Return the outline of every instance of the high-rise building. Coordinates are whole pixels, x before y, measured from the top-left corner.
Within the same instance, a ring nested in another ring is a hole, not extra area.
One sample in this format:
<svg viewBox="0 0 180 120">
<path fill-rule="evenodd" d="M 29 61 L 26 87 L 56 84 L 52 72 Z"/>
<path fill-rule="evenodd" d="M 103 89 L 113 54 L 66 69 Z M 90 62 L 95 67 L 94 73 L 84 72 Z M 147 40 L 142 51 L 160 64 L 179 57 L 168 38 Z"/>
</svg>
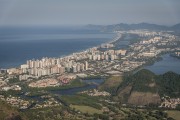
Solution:
<svg viewBox="0 0 180 120">
<path fill-rule="evenodd" d="M 111 60 L 112 62 L 115 58 L 114 55 L 111 55 Z"/>
<path fill-rule="evenodd" d="M 80 72 L 80 64 L 77 64 L 76 68 L 77 72 Z"/>
<path fill-rule="evenodd" d="M 81 64 L 80 68 L 82 72 L 83 71 L 85 70 L 84 66 L 85 68 L 84 64 Z"/>
<path fill-rule="evenodd" d="M 89 62 L 85 61 L 85 70 L 88 70 L 88 63 Z"/>
<path fill-rule="evenodd" d="M 76 67 L 76 65 L 74 65 L 73 68 L 73 72 L 77 72 Z"/>
<path fill-rule="evenodd" d="M 108 61 L 109 60 L 109 56 L 107 55 L 105 55 L 105 59 Z"/>
</svg>

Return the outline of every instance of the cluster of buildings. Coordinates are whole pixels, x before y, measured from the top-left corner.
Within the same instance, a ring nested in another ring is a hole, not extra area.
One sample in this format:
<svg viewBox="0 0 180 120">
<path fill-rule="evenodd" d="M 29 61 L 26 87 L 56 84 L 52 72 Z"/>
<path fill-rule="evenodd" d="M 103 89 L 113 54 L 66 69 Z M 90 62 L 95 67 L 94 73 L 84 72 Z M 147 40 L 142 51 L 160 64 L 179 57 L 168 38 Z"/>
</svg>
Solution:
<svg viewBox="0 0 180 120">
<path fill-rule="evenodd" d="M 162 34 L 154 31 L 150 31 L 145 29 L 140 29 L 142 30 L 135 30 L 121 31 L 117 31 L 118 33 L 123 34 L 136 34 L 140 36 L 141 37 L 146 37 L 153 36 L 160 35 Z"/>
<path fill-rule="evenodd" d="M 171 54 L 174 56 L 178 58 L 180 58 L 180 52 L 178 51 L 176 52 L 173 53 L 175 54 Z"/>
<path fill-rule="evenodd" d="M 12 106 L 20 109 L 30 109 L 28 108 L 34 109 L 41 108 L 52 107 L 59 106 L 62 104 L 56 100 L 54 100 L 56 99 L 50 96 L 46 97 L 46 100 L 42 102 L 39 102 L 33 105 L 28 101 L 26 100 L 21 99 L 20 97 L 16 97 L 12 96 L 6 97 L 2 95 L 0 95 L 0 100 L 5 101 Z"/>
<path fill-rule="evenodd" d="M 52 98 L 49 98 L 41 103 L 37 103 L 32 109 L 44 108 L 51 107 L 59 106 L 62 104 L 56 100 L 55 99 L 51 97 Z"/>
<path fill-rule="evenodd" d="M 112 71 L 127 72 L 139 67 L 146 63 L 149 58 L 157 57 L 160 53 L 165 52 L 174 51 L 179 48 L 173 47 L 170 48 L 169 46 L 176 46 L 177 42 L 176 41 L 176 36 L 173 35 L 165 32 L 159 32 L 143 30 L 131 30 L 127 31 L 116 31 L 117 33 L 117 37 L 115 40 L 119 40 L 122 36 L 122 34 L 135 34 L 139 35 L 142 39 L 142 40 L 133 44 L 129 45 L 129 48 L 123 49 L 116 49 L 119 47 L 112 43 L 116 41 L 111 41 L 113 42 L 103 44 L 100 46 L 91 48 L 81 52 L 75 53 L 71 55 L 65 57 L 59 58 L 43 58 L 40 60 L 29 60 L 24 64 L 19 67 L 21 68 L 13 68 L 7 69 L 7 73 L 10 74 L 15 74 L 19 75 L 19 79 L 21 80 L 25 80 L 30 78 L 32 79 L 37 78 L 42 76 L 46 76 L 55 74 L 59 74 L 60 75 L 73 73 L 75 74 L 88 72 L 89 73 L 98 73 Z"/>
<path fill-rule="evenodd" d="M 103 62 L 103 60 L 110 61 L 116 60 L 122 58 L 120 57 L 126 55 L 126 50 L 120 50 L 122 49 L 118 50 L 113 50 L 113 49 L 102 52 L 102 51 L 96 49 L 96 50 L 91 51 L 88 56 L 89 60 L 93 60 L 94 61 L 98 60 L 98 61 L 102 60 Z"/>
<path fill-rule="evenodd" d="M 15 74 L 20 75 L 19 79 L 24 80 L 30 78 L 34 78 L 43 76 L 55 74 L 74 73 L 80 73 L 89 70 L 89 61 L 95 61 L 99 60 L 103 61 L 104 60 L 108 61 L 112 61 L 120 58 L 121 55 L 125 55 L 126 54 L 126 50 L 113 50 L 101 51 L 97 49 L 100 48 L 111 48 L 115 46 L 111 43 L 105 43 L 107 44 L 103 44 L 99 47 L 94 47 L 81 52 L 75 53 L 74 53 L 71 55 L 65 57 L 59 58 L 43 58 L 40 60 L 28 60 L 26 63 L 26 64 L 21 65 L 20 68 L 13 68 L 7 69 L 7 73 L 10 74 Z M 120 33 L 116 39 L 117 41 L 121 35 Z"/>
<path fill-rule="evenodd" d="M 0 95 L 0 99 L 3 101 L 7 101 L 6 102 L 14 107 L 16 107 L 20 109 L 27 109 L 30 105 L 29 101 L 23 100 L 19 98 L 21 97 L 12 97 L 14 96 L 5 97 L 2 95 Z"/>
<path fill-rule="evenodd" d="M 3 77 L 0 76 L 0 90 L 4 91 L 13 90 L 21 90 L 21 88 L 18 84 L 14 83 L 15 84 L 10 84 L 9 80 L 14 77 L 18 78 L 21 82 L 27 83 L 29 87 L 35 87 L 40 88 L 47 87 L 51 87 L 69 84 L 71 81 L 77 77 L 83 78 L 89 75 L 95 75 L 100 73 L 100 75 L 115 74 L 120 74 L 134 70 L 139 67 L 147 63 L 152 58 L 156 58 L 160 53 L 180 50 L 178 47 L 176 47 L 179 41 L 176 38 L 176 36 L 163 32 L 158 32 L 143 30 L 131 30 L 129 31 L 117 31 L 118 37 L 113 42 L 104 44 L 98 47 L 94 47 L 87 50 L 70 55 L 65 57 L 59 58 L 43 58 L 40 60 L 29 60 L 18 68 L 12 68 L 5 70 L 4 69 L 0 70 L 0 73 L 8 73 L 7 76 Z M 112 43 L 121 38 L 121 34 L 138 34 L 144 40 L 131 44 L 127 49 L 116 49 L 119 47 Z M 21 99 L 18 97 L 9 97 L 5 98 L 4 96 L 0 95 L 0 99 L 6 101 L 13 106 L 20 107 L 18 108 L 24 109 L 28 108 L 29 102 Z M 172 108 L 176 108 L 180 103 L 180 98 L 174 99 L 167 98 L 162 102 L 160 107 Z M 53 98 L 50 98 L 41 103 L 36 104 L 34 108 L 42 108 L 56 106 L 62 105 Z M 95 89 L 81 92 L 90 96 L 110 96 L 110 93 L 103 91 L 99 91 Z M 180 55 L 179 51 L 175 53 L 179 56 Z"/>
<path fill-rule="evenodd" d="M 60 85 L 58 81 L 55 79 L 42 79 L 44 80 L 40 80 L 33 82 L 32 82 L 27 86 L 32 87 L 36 87 L 40 88 L 45 87 L 52 87 L 59 86 Z"/>
<path fill-rule="evenodd" d="M 60 84 L 63 85 L 69 84 L 71 81 L 72 80 L 76 79 L 77 77 L 77 75 L 75 74 L 65 74 L 63 75 L 62 75 L 58 77 L 57 78 L 58 81 L 60 81 Z"/>
<path fill-rule="evenodd" d="M 143 30 L 131 30 L 129 31 L 117 31 L 117 36 L 118 36 L 115 40 L 120 40 L 123 34 L 136 34 L 140 36 L 141 40 L 130 45 L 125 49 L 116 49 L 119 47 L 112 42 L 116 42 L 114 41 L 109 43 L 103 44 L 98 47 L 94 47 L 78 53 L 74 53 L 65 57 L 59 58 L 43 58 L 40 60 L 29 60 L 24 64 L 19 67 L 21 68 L 13 68 L 7 69 L 7 73 L 10 75 L 12 74 L 19 75 L 19 80 L 36 79 L 42 76 L 47 76 L 57 74 L 57 75 L 86 73 L 89 74 L 104 73 L 108 73 L 109 71 L 113 71 L 116 73 L 122 73 L 126 72 L 131 71 L 141 66 L 147 62 L 151 58 L 155 58 L 163 52 L 175 51 L 178 50 L 177 44 L 178 44 L 177 40 L 175 36 L 166 32 L 159 32 Z M 67 78 L 60 81 L 64 83 L 68 83 L 69 81 Z M 0 86 L 1 85 L 6 83 L 0 82 Z M 46 87 L 45 83 L 43 83 Z"/>
<path fill-rule="evenodd" d="M 24 81 L 28 79 L 30 80 L 37 79 L 39 77 L 27 74 L 21 74 L 20 73 L 19 78 L 20 81 Z"/>
<path fill-rule="evenodd" d="M 87 61 L 81 62 L 76 62 L 75 60 L 68 57 L 66 58 L 43 58 L 40 60 L 28 60 L 26 64 L 23 65 L 22 64 L 20 70 L 21 68 L 22 73 L 28 73 L 28 74 L 40 77 L 41 76 L 55 74 L 62 74 L 66 72 L 71 72 L 73 73 L 80 72 L 84 71 L 88 69 L 88 63 Z"/>
<path fill-rule="evenodd" d="M 109 93 L 105 91 L 99 91 L 96 89 L 92 89 L 94 90 L 89 90 L 81 92 L 82 94 L 86 94 L 90 96 L 110 96 L 110 93 Z"/>
<path fill-rule="evenodd" d="M 122 58 L 120 57 L 126 55 L 127 50 L 108 50 L 103 52 L 97 49 L 99 48 L 95 47 L 79 53 L 73 53 L 75 54 L 62 58 L 44 58 L 40 60 L 28 60 L 26 64 L 21 65 L 20 69 L 22 74 L 26 74 L 40 77 L 41 76 L 55 74 L 74 73 L 78 73 L 83 72 L 88 70 L 89 66 L 89 61 L 104 61 L 102 60 L 111 61 L 116 60 Z M 17 70 L 13 69 L 12 69 L 7 72 L 11 73 L 17 73 Z M 19 78 L 25 77 L 23 78 L 29 77 L 33 77 L 31 76 L 22 76 Z"/>
<path fill-rule="evenodd" d="M 103 44 L 99 47 L 104 48 L 111 48 L 115 46 L 113 44 L 107 43 L 108 44 Z"/>
<path fill-rule="evenodd" d="M 22 88 L 18 85 L 14 85 L 10 86 L 5 86 L 0 88 L 1 91 L 6 91 L 11 90 L 20 91 L 21 89 Z"/>
<path fill-rule="evenodd" d="M 74 74 L 65 74 L 60 76 L 59 76 L 56 78 L 48 78 L 40 80 L 35 81 L 33 82 L 29 82 L 31 83 L 27 86 L 32 87 L 42 88 L 45 87 L 53 87 L 63 85 L 69 84 L 71 81 L 72 80 L 76 78 L 77 76 Z"/>
<path fill-rule="evenodd" d="M 162 98 L 163 101 L 159 107 L 170 108 L 175 109 L 179 104 L 180 106 L 180 98 L 171 98 L 167 97 L 169 98 Z"/>
<path fill-rule="evenodd" d="M 131 71 L 147 63 L 151 58 L 155 58 L 160 54 L 164 52 L 177 51 L 178 49 L 178 47 L 176 45 L 178 41 L 175 36 L 168 33 L 158 32 L 139 31 L 138 31 L 126 31 L 126 33 L 130 33 L 137 34 L 144 37 L 145 36 L 144 40 L 142 40 L 139 42 L 137 42 L 129 46 L 130 51 L 122 58 L 121 57 L 122 62 L 119 64 L 114 65 L 112 68 L 122 72 L 126 72 Z M 166 43 L 166 46 L 162 46 L 160 45 L 164 43 Z"/>
</svg>

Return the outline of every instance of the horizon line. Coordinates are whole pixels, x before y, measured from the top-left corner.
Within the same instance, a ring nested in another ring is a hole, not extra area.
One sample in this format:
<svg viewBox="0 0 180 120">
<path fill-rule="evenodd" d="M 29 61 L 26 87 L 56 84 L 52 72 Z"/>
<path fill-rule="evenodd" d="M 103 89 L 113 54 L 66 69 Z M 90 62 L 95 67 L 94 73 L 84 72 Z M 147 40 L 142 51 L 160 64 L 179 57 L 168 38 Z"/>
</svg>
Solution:
<svg viewBox="0 0 180 120">
<path fill-rule="evenodd" d="M 99 26 L 106 26 L 113 25 L 124 24 L 128 25 L 143 24 L 149 24 L 163 26 L 170 27 L 174 26 L 178 24 L 180 24 L 180 22 L 173 24 L 169 25 L 165 24 L 159 24 L 155 23 L 145 22 L 131 23 L 127 23 L 121 22 L 119 23 L 105 24 L 94 24 L 90 23 L 86 24 L 64 24 L 54 25 L 46 24 L 48 25 L 43 24 L 45 25 L 41 24 L 37 25 L 38 24 L 26 25 L 12 25 L 14 24 L 8 25 L 0 25 L 0 27 L 82 27 L 90 25 Z"/>
</svg>

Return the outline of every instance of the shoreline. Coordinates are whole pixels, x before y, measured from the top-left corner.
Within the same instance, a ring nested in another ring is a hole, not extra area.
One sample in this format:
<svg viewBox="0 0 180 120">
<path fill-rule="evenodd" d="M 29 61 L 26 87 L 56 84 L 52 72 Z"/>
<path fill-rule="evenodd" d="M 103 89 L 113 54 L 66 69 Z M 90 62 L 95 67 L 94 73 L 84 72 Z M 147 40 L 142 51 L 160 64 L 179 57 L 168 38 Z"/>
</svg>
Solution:
<svg viewBox="0 0 180 120">
<path fill-rule="evenodd" d="M 76 52 L 72 53 L 68 55 L 66 55 L 63 57 L 51 57 L 54 58 L 63 58 L 61 59 L 68 57 L 73 56 L 71 55 L 82 53 L 94 48 L 98 48 L 99 47 L 103 44 L 108 44 L 112 43 L 121 38 L 123 36 L 118 36 L 116 32 L 115 36 L 117 36 L 114 38 L 111 38 L 113 39 L 108 42 L 102 43 L 99 45 L 89 48 L 87 48 L 87 49 Z M 117 38 L 118 38 L 117 40 L 116 38 Z M 115 38 L 116 40 L 114 40 Z M 41 59 L 42 59 L 42 58 L 41 57 Z"/>
<path fill-rule="evenodd" d="M 153 65 L 157 62 L 159 62 L 163 61 L 163 57 L 166 55 L 170 55 L 168 56 L 173 58 L 180 59 L 171 55 L 171 52 L 167 52 L 169 53 L 163 53 L 159 55 L 151 61 L 150 61 L 143 65 L 137 68 L 132 71 L 128 72 L 131 74 L 134 74 L 143 69 L 148 69 L 145 67 L 149 67 Z M 150 70 L 151 71 L 157 75 L 160 75 L 165 73 L 155 73 L 154 71 Z M 176 72 L 174 73 L 180 74 L 180 73 Z"/>
<path fill-rule="evenodd" d="M 52 57 L 48 57 L 44 56 L 40 58 L 34 59 L 36 60 L 40 60 L 44 58 L 53 58 L 57 59 L 61 58 L 62 59 L 73 56 L 73 55 L 85 52 L 91 49 L 100 47 L 102 44 L 108 44 L 112 43 L 120 38 L 122 36 L 117 35 L 119 34 L 115 32 L 111 32 L 111 34 L 114 34 L 112 39 L 106 41 L 101 43 L 98 45 L 91 47 L 81 50 L 79 50 L 75 52 L 69 54 L 63 55 Z M 27 61 L 29 60 L 33 60 L 34 58 L 30 59 L 28 59 L 24 62 L 20 63 L 22 62 L 18 62 L 21 64 L 19 65 L 15 65 L 11 66 L 7 65 L 8 66 L 10 67 L 0 67 L 0 70 L 5 70 L 13 68 L 20 68 L 21 65 L 26 64 Z"/>
</svg>

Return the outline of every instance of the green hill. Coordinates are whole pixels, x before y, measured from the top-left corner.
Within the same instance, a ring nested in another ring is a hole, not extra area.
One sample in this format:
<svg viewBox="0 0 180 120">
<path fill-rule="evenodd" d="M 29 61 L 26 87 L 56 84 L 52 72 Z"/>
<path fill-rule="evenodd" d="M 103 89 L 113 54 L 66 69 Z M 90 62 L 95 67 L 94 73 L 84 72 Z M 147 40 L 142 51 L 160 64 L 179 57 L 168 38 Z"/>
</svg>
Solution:
<svg viewBox="0 0 180 120">
<path fill-rule="evenodd" d="M 148 70 L 144 69 L 143 69 L 132 75 L 131 75 L 124 77 L 123 81 L 120 85 L 117 91 L 117 95 L 120 101 L 123 102 L 131 104 L 140 105 L 156 104 L 160 102 L 160 97 L 165 96 L 176 97 L 180 97 L 180 75 L 177 74 L 172 72 L 168 72 L 162 75 L 156 75 L 152 72 Z"/>
<path fill-rule="evenodd" d="M 157 91 L 157 86 L 155 81 L 156 77 L 156 75 L 150 71 L 145 69 L 142 70 L 133 75 L 131 78 L 133 82 L 133 89 L 134 91 L 143 92 L 149 92 L 156 93 Z"/>
<path fill-rule="evenodd" d="M 25 119 L 24 116 L 22 118 L 22 114 L 21 116 L 17 109 L 12 107 L 5 102 L 4 101 L 0 101 L 0 120 L 21 120 Z"/>
<path fill-rule="evenodd" d="M 110 76 L 109 78 L 105 80 L 102 84 L 98 86 L 98 89 L 104 91 L 104 90 L 110 92 L 112 94 L 116 93 L 116 91 L 119 85 L 121 84 L 123 76 Z"/>
<path fill-rule="evenodd" d="M 180 75 L 177 74 L 173 72 L 168 72 L 164 74 L 158 77 L 160 78 L 157 80 L 156 81 L 159 86 L 159 93 L 162 97 L 162 95 L 166 95 L 172 97 L 180 97 Z"/>
</svg>

